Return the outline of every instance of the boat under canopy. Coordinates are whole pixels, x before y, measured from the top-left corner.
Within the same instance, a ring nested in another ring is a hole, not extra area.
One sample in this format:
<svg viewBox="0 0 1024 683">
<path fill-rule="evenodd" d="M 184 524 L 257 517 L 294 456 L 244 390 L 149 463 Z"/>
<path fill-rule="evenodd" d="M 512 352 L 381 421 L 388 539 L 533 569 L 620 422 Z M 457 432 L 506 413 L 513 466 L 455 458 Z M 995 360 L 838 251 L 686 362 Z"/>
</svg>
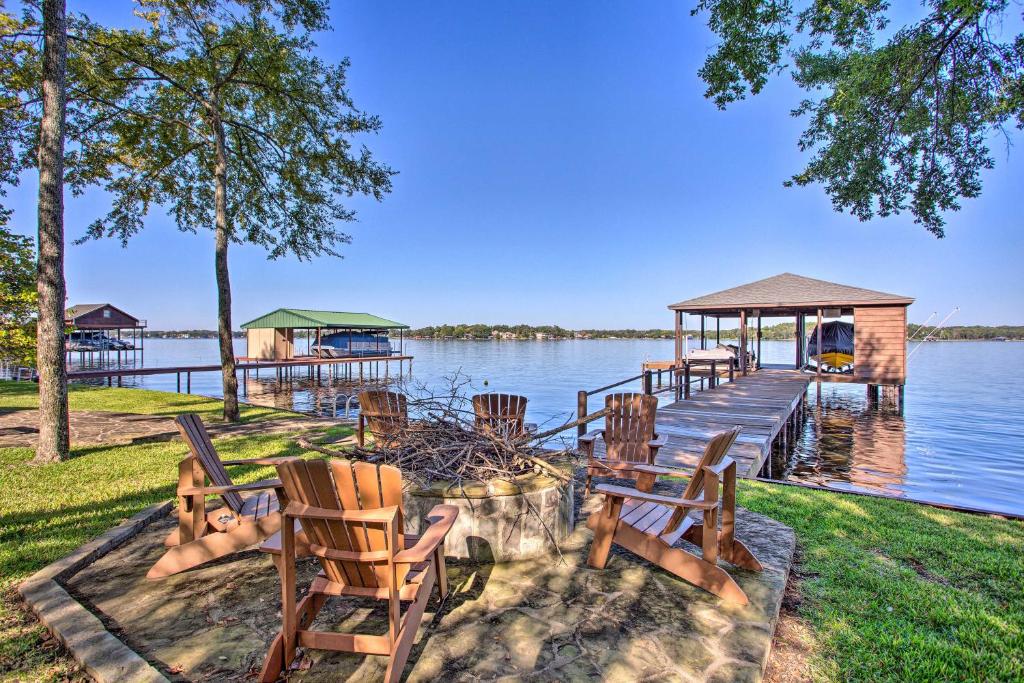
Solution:
<svg viewBox="0 0 1024 683">
<path fill-rule="evenodd" d="M 854 356 L 854 325 L 843 321 L 832 321 L 821 324 L 821 350 L 818 349 L 818 331 L 817 327 L 811 332 L 807 347 L 807 360 L 818 364 L 823 372 L 838 373 L 849 373 L 853 372 Z"/>
</svg>

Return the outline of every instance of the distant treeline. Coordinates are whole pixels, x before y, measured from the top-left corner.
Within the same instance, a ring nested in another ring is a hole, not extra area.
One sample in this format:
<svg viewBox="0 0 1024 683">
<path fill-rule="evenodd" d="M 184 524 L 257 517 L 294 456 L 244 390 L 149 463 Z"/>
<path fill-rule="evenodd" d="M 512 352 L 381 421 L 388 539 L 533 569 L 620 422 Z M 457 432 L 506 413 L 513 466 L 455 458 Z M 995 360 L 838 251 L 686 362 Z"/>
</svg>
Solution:
<svg viewBox="0 0 1024 683">
<path fill-rule="evenodd" d="M 547 339 L 672 339 L 675 331 L 666 329 L 589 329 L 573 330 L 551 325 L 524 325 L 447 324 L 410 330 L 407 334 L 412 337 L 438 339 L 518 339 L 522 340 Z M 934 327 L 908 324 L 908 338 L 923 340 L 926 335 L 936 340 L 969 340 L 1004 339 L 1024 340 L 1024 326 L 951 326 L 929 334 Z M 217 336 L 215 330 L 174 330 L 168 331 L 146 330 L 146 338 L 190 338 L 213 339 Z M 795 333 L 795 323 L 781 323 L 762 327 L 762 340 L 793 340 Z M 720 330 L 721 340 L 735 340 L 738 336 L 738 327 Z M 709 325 L 705 333 L 709 339 L 715 339 L 716 333 L 713 325 Z M 687 333 L 698 339 L 700 330 L 688 330 Z M 244 338 L 244 331 L 234 331 L 234 338 Z M 809 335 L 815 324 L 810 321 L 805 332 Z M 752 339 L 756 333 L 756 327 L 751 325 L 749 333 Z M 305 331 L 296 331 L 296 337 L 305 338 Z"/>
<path fill-rule="evenodd" d="M 542 339 L 670 339 L 674 337 L 674 331 L 666 329 L 591 329 L 571 330 L 557 326 L 462 324 L 445 324 L 414 329 L 409 332 L 412 337 L 439 339 Z M 1024 326 L 956 326 L 944 328 L 928 336 L 932 339 L 949 340 L 1024 339 Z M 763 340 L 794 340 L 796 323 L 779 323 L 763 326 L 761 332 Z M 934 328 L 930 326 L 919 332 L 921 325 L 909 324 L 907 338 L 922 339 Z M 733 340 L 738 338 L 738 328 L 721 329 L 718 335 L 721 340 Z M 708 325 L 705 333 L 708 339 L 715 339 L 716 333 L 713 325 Z M 814 321 L 808 321 L 805 336 L 814 329 Z M 700 335 L 699 330 L 687 330 L 686 333 L 696 338 Z M 756 334 L 756 326 L 750 326 L 748 333 L 752 339 Z"/>
<path fill-rule="evenodd" d="M 1019 340 L 1024 339 L 1024 326 L 954 326 L 946 327 L 934 333 L 928 334 L 934 326 L 923 326 L 915 324 L 908 324 L 908 337 L 912 337 L 916 340 L 923 339 L 927 334 L 931 339 L 946 340 L 980 340 L 1001 338 Z"/>
</svg>

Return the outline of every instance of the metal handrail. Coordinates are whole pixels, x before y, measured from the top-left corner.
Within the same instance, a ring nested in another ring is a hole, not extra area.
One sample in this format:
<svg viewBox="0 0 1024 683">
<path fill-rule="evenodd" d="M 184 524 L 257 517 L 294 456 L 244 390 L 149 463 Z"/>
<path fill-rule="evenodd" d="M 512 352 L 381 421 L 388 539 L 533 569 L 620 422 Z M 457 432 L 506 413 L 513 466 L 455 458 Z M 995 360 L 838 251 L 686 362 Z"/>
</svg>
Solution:
<svg viewBox="0 0 1024 683">
<path fill-rule="evenodd" d="M 590 396 L 605 391 L 609 389 L 641 379 L 645 376 L 645 372 L 618 382 L 607 385 L 594 390 L 583 392 Z M 645 371 L 649 373 L 651 371 Z"/>
</svg>

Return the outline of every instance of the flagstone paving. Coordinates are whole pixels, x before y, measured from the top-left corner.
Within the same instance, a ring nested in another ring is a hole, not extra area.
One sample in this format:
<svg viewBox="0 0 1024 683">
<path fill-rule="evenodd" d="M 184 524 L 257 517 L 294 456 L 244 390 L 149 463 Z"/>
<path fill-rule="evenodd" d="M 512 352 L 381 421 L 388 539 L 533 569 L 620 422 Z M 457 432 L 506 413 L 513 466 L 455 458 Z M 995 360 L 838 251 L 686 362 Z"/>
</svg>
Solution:
<svg viewBox="0 0 1024 683">
<path fill-rule="evenodd" d="M 557 557 L 498 565 L 448 564 L 452 593 L 441 608 L 433 597 L 407 668 L 407 681 L 465 680 L 760 681 L 768 655 L 795 543 L 793 530 L 775 521 L 741 509 L 736 530 L 766 566 L 764 573 L 731 570 L 752 601 L 747 607 L 731 606 L 616 547 L 606 570 L 594 570 L 585 565 L 592 534 L 580 523 Z M 145 573 L 162 551 L 162 539 L 175 522 L 167 517 L 79 573 L 68 582 L 69 591 L 96 612 L 111 630 L 171 679 L 183 680 L 243 680 L 258 670 L 267 646 L 280 624 L 278 579 L 269 559 L 256 551 L 160 581 L 146 581 Z M 289 681 L 380 680 L 386 666 L 386 658 L 307 651 Z M 378 633 L 386 631 L 386 613 L 368 601 L 331 599 L 317 620 L 317 627 Z M 299 584 L 306 585 L 319 567 L 306 560 L 299 565 Z M 579 508 L 581 519 L 600 502 L 594 495 Z"/>
</svg>

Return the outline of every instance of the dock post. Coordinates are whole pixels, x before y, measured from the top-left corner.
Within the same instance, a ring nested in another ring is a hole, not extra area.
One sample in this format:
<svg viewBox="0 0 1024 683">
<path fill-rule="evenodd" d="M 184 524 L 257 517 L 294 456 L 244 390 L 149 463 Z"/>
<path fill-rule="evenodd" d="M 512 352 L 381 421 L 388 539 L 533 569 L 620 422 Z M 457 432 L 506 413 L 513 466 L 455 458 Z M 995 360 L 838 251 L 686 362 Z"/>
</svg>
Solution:
<svg viewBox="0 0 1024 683">
<path fill-rule="evenodd" d="M 735 376 L 734 359 L 730 358 L 728 362 L 729 364 L 729 382 L 731 383 L 735 381 Z"/>
<path fill-rule="evenodd" d="M 578 419 L 581 419 L 587 415 L 588 393 L 584 390 L 580 390 L 578 393 L 578 406 L 577 407 Z M 578 438 L 586 434 L 587 425 L 580 423 L 577 427 Z"/>
<path fill-rule="evenodd" d="M 690 365 L 689 361 L 684 361 L 683 396 L 685 400 L 689 400 L 691 390 L 690 383 L 691 379 L 690 374 Z"/>
<path fill-rule="evenodd" d="M 652 382 L 652 370 L 644 370 L 642 380 L 643 393 L 647 395 L 651 395 L 653 391 Z"/>
<path fill-rule="evenodd" d="M 180 372 L 176 373 L 177 383 L 177 393 L 179 393 L 180 395 L 181 389 L 181 376 Z"/>
<path fill-rule="evenodd" d="M 905 398 L 905 385 L 901 383 L 898 387 L 898 411 L 901 416 L 904 414 Z"/>
<path fill-rule="evenodd" d="M 187 393 L 190 394 L 191 392 L 190 388 L 191 386 L 191 372 L 187 372 L 186 375 L 186 379 Z"/>
<path fill-rule="evenodd" d="M 709 390 L 718 387 L 717 364 L 715 360 L 712 360 L 710 365 Z"/>
</svg>

